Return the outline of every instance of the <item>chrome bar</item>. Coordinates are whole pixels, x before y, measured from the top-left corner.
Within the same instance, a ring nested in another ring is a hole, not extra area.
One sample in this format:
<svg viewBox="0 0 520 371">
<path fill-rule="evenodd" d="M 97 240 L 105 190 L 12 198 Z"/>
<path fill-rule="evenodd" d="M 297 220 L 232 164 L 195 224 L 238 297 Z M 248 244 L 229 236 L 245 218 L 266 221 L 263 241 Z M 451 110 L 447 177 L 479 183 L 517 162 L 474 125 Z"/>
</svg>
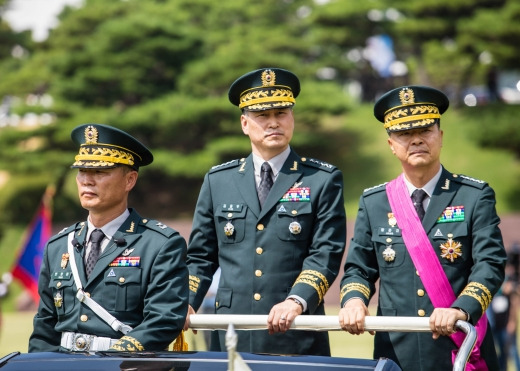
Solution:
<svg viewBox="0 0 520 371">
<path fill-rule="evenodd" d="M 231 322 L 236 330 L 265 330 L 267 327 L 267 315 L 236 315 L 194 314 L 190 316 L 190 328 L 194 330 L 226 330 Z M 429 317 L 397 317 L 367 316 L 365 319 L 365 331 L 398 332 L 430 332 Z M 338 316 L 324 315 L 303 315 L 295 318 L 290 328 L 294 330 L 321 331 L 340 331 L 342 330 L 339 324 Z M 464 371 L 467 361 L 472 350 L 476 343 L 477 335 L 475 328 L 470 323 L 458 320 L 456 324 L 457 328 L 466 334 L 466 336 L 455 359 L 453 371 Z"/>
</svg>

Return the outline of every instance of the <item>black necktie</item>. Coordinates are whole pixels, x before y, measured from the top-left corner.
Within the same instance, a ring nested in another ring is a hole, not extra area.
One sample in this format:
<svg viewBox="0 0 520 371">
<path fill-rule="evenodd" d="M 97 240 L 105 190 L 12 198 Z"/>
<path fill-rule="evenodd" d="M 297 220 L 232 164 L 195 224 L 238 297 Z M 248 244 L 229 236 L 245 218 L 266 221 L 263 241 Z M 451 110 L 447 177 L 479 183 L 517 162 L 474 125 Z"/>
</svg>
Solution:
<svg viewBox="0 0 520 371">
<path fill-rule="evenodd" d="M 88 278 L 93 270 L 101 251 L 101 242 L 105 236 L 101 229 L 95 229 L 91 234 L 90 240 L 91 242 L 91 247 L 90 252 L 85 265 L 87 277 Z"/>
<path fill-rule="evenodd" d="M 258 189 L 258 195 L 261 207 L 263 205 L 266 199 L 273 184 L 272 175 L 271 177 L 272 170 L 268 162 L 264 162 L 261 167 L 260 175 L 261 179 Z"/>
<path fill-rule="evenodd" d="M 422 221 L 425 214 L 425 211 L 423 206 L 423 202 L 426 197 L 427 197 L 427 193 L 424 190 L 420 189 L 416 189 L 412 194 L 411 198 L 412 198 L 414 206 L 416 210 L 420 220 Z"/>
</svg>

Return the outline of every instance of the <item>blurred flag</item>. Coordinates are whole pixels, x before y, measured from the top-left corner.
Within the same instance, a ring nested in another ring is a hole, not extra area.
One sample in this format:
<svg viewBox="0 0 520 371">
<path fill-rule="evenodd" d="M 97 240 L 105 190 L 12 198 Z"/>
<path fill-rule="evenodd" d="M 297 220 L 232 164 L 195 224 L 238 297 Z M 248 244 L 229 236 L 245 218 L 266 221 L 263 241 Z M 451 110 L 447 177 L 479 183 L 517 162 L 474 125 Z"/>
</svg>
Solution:
<svg viewBox="0 0 520 371">
<path fill-rule="evenodd" d="M 49 186 L 46 190 L 35 215 L 25 234 L 25 239 L 16 262 L 12 270 L 13 278 L 18 279 L 29 292 L 35 303 L 39 303 L 38 286 L 38 279 L 45 246 L 51 236 L 52 214 L 51 204 L 54 193 L 54 188 Z"/>
<path fill-rule="evenodd" d="M 372 67 L 381 77 L 386 78 L 391 76 L 392 74 L 390 69 L 392 64 L 395 60 L 395 56 L 393 48 L 393 42 L 390 36 L 382 34 L 373 36 L 367 39 L 367 46 L 364 51 L 365 58 L 369 61 Z"/>
</svg>

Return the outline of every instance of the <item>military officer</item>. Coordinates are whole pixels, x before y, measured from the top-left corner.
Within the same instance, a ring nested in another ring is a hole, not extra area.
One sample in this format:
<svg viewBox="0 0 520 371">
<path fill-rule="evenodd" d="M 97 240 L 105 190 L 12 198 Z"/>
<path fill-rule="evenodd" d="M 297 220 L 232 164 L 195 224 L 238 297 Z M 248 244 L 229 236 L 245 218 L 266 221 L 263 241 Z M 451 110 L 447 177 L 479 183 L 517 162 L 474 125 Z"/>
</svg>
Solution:
<svg viewBox="0 0 520 371">
<path fill-rule="evenodd" d="M 194 313 L 199 307 L 211 283 L 214 272 L 220 267 L 221 273 L 216 299 L 215 310 L 217 314 L 268 314 L 267 331 L 239 332 L 237 351 L 294 354 L 331 355 L 327 333 L 287 331 L 295 317 L 300 314 L 324 314 L 324 295 L 337 276 L 344 249 L 346 234 L 346 221 L 344 209 L 342 173 L 334 166 L 318 160 L 299 156 L 289 145 L 294 129 L 293 105 L 300 91 L 299 79 L 292 73 L 280 68 L 264 68 L 244 74 L 232 84 L 228 93 L 231 103 L 242 109 L 241 126 L 244 134 L 250 137 L 252 152 L 248 157 L 214 166 L 205 176 L 196 207 L 191 235 L 188 246 L 188 266 L 190 273 L 190 313 Z M 212 342 L 211 349 L 225 350 L 224 334 L 220 332 L 218 340 Z"/>
<path fill-rule="evenodd" d="M 473 369 L 496 370 L 498 366 L 491 333 L 485 317 L 485 311 L 504 278 L 505 252 L 495 206 L 495 193 L 486 182 L 450 172 L 442 166 L 440 160 L 443 132 L 440 128 L 440 118 L 449 106 L 448 98 L 440 91 L 425 86 L 406 86 L 389 91 L 376 102 L 374 109 L 375 117 L 383 123 L 388 133 L 388 143 L 391 151 L 401 162 L 403 173 L 390 182 L 364 190 L 360 200 L 354 235 L 349 246 L 344 275 L 341 282 L 341 309 L 339 314 L 340 324 L 343 329 L 353 334 L 363 333 L 364 316 L 369 315 L 367 306 L 375 291 L 375 283 L 379 279 L 379 290 L 377 316 L 428 316 L 432 333 L 392 333 L 378 332 L 375 337 L 374 358 L 387 357 L 397 362 L 403 370 L 452 370 L 452 352 L 456 352 L 464 336 L 455 330 L 456 320 L 467 320 L 476 326 L 479 338 L 469 361 Z"/>
<path fill-rule="evenodd" d="M 77 126 L 70 135 L 80 149 L 71 167 L 78 169 L 76 179 L 81 206 L 89 212 L 87 220 L 79 222 L 65 229 L 50 239 L 45 249 L 39 281 L 40 304 L 34 319 L 34 329 L 29 341 L 29 352 L 66 350 L 77 351 L 152 351 L 163 350 L 180 334 L 186 318 L 188 299 L 188 271 L 185 263 L 186 243 L 178 232 L 157 221 L 141 217 L 136 210 L 128 208 L 128 194 L 136 184 L 139 167 L 150 164 L 153 160 L 152 152 L 129 134 L 110 126 L 95 124 Z"/>
</svg>

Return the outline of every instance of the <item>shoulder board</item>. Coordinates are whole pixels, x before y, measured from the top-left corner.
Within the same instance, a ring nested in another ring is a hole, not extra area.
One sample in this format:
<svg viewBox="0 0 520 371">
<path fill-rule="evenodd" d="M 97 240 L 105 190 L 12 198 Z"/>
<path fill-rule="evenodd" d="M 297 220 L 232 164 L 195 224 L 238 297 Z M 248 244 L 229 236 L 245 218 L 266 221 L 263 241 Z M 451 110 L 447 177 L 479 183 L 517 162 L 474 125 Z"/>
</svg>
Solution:
<svg viewBox="0 0 520 371">
<path fill-rule="evenodd" d="M 172 228 L 156 220 L 150 219 L 142 219 L 141 224 L 148 228 L 149 229 L 159 233 L 167 237 L 169 237 L 175 233 L 177 232 Z"/>
<path fill-rule="evenodd" d="M 210 173 L 226 169 L 238 166 L 240 162 L 240 161 L 244 161 L 244 159 L 239 160 L 235 159 L 218 165 L 213 166 L 209 171 Z"/>
<path fill-rule="evenodd" d="M 476 187 L 480 189 L 484 188 L 484 187 L 487 183 L 487 182 L 470 177 L 460 174 L 453 174 L 453 176 L 454 180 L 460 182 L 460 183 Z"/>
<path fill-rule="evenodd" d="M 363 190 L 363 194 L 364 196 L 370 194 L 382 191 L 386 189 L 386 187 L 385 187 L 388 182 L 387 182 L 371 187 L 367 188 Z"/>
<path fill-rule="evenodd" d="M 310 166 L 324 170 L 329 172 L 333 172 L 336 168 L 337 167 L 333 165 L 323 161 L 311 158 L 307 158 L 303 157 L 301 159 L 302 164 Z"/>
<path fill-rule="evenodd" d="M 84 222 L 80 222 L 78 223 L 77 223 L 68 227 L 66 227 L 61 230 L 56 234 L 51 237 L 48 241 L 49 243 L 53 241 L 57 240 L 65 236 L 68 236 L 69 233 L 80 228 L 81 228 L 81 223 L 85 223 Z"/>
</svg>

